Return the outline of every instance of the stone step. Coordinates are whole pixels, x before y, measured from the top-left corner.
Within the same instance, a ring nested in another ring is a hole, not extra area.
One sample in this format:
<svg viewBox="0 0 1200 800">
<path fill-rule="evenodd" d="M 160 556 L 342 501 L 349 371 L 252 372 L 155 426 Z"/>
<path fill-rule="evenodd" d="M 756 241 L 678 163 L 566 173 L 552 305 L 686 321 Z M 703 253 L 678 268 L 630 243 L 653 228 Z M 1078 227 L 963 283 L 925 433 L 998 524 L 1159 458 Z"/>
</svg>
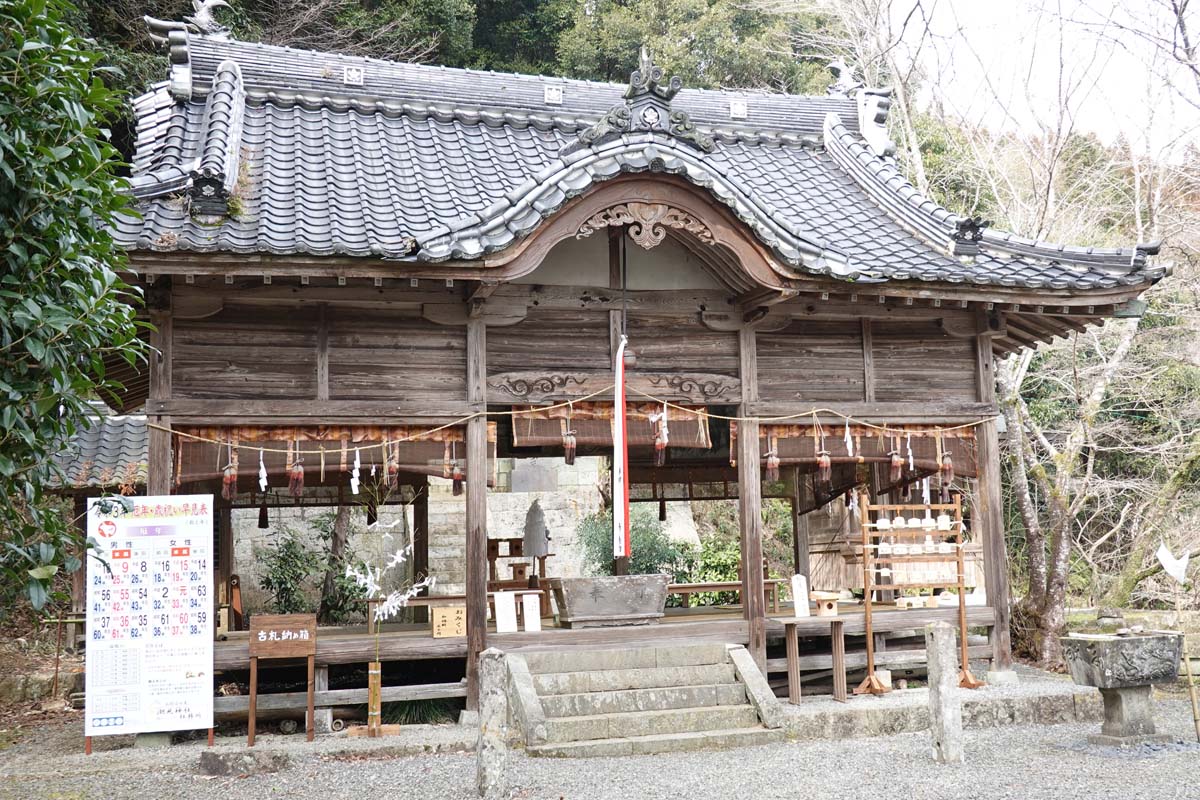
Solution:
<svg viewBox="0 0 1200 800">
<path fill-rule="evenodd" d="M 617 670 L 713 665 L 726 663 L 728 659 L 726 645 L 717 643 L 668 647 L 642 647 L 581 650 L 566 649 L 554 651 L 532 652 L 525 654 L 526 661 L 532 674 Z"/>
<path fill-rule="evenodd" d="M 722 683 L 697 686 L 683 686 L 552 695 L 546 696 L 541 700 L 545 715 L 551 717 L 588 716 L 594 715 L 716 706 L 732 706 L 747 703 L 747 697 L 744 686 L 738 683 Z"/>
<path fill-rule="evenodd" d="M 526 751 L 529 756 L 550 757 L 607 757 L 714 749 L 731 749 L 736 747 L 761 745 L 784 741 L 784 733 L 782 729 L 754 728 L 697 731 L 546 744 L 528 747 Z"/>
<path fill-rule="evenodd" d="M 648 736 L 661 734 L 758 727 L 759 721 L 756 710 L 748 704 L 590 715 L 546 718 L 547 742 L 570 742 L 586 740 Z"/>
<path fill-rule="evenodd" d="M 532 675 L 535 688 L 540 696 L 685 686 L 696 686 L 716 684 L 732 684 L 737 682 L 734 667 L 728 663 L 672 667 L 650 667 L 646 668 L 553 672 Z"/>
</svg>

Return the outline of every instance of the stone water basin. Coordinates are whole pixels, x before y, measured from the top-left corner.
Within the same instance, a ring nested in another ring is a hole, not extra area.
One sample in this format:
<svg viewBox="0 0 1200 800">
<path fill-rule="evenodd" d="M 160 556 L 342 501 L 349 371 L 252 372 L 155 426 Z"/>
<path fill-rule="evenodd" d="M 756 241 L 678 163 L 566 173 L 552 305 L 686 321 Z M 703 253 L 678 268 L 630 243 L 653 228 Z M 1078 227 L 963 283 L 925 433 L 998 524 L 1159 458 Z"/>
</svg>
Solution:
<svg viewBox="0 0 1200 800">
<path fill-rule="evenodd" d="M 559 612 L 559 622 L 563 627 L 574 628 L 655 624 L 664 614 L 667 591 L 670 579 L 666 574 L 566 578 L 553 578 L 549 580 Z"/>
<path fill-rule="evenodd" d="M 1088 737 L 1089 743 L 1116 746 L 1132 746 L 1143 743 L 1169 741 L 1172 737 L 1157 733 L 1153 717 L 1152 685 L 1171 682 L 1177 679 L 1183 645 L 1183 636 L 1169 633 L 1148 632 L 1124 634 L 1088 634 L 1074 633 L 1060 639 L 1068 668 L 1075 684 L 1098 687 L 1104 700 L 1105 718 L 1101 734 Z"/>
</svg>

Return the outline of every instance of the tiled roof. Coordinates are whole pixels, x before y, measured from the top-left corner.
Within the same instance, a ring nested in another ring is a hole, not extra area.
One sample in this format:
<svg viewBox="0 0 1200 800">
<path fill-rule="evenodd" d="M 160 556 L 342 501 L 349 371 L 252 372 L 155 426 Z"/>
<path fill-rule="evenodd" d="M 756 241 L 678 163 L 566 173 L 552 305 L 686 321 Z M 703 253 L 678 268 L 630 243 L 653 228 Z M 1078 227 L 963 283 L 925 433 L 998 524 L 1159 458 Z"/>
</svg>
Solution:
<svg viewBox="0 0 1200 800">
<path fill-rule="evenodd" d="M 859 118 L 878 125 L 879 109 L 848 98 L 679 90 L 676 83 L 635 94 L 620 85 L 402 64 L 231 41 L 171 30 L 172 78 L 136 102 L 138 141 L 133 183 L 142 216 L 120 220 L 117 241 L 133 250 L 366 256 L 412 262 L 469 260 L 502 250 L 532 232 L 568 200 L 621 173 L 649 171 L 671 172 L 712 193 L 792 270 L 859 280 L 916 280 L 981 285 L 1086 290 L 1150 283 L 1164 274 L 1147 260 L 1154 246 L 1107 250 L 1038 243 L 976 226 L 917 194 L 873 136 L 861 137 Z M 663 113 L 643 120 L 640 113 L 648 103 Z M 561 104 L 550 104 L 548 87 L 562 90 Z M 746 119 L 730 119 L 736 105 Z"/>
<path fill-rule="evenodd" d="M 116 489 L 144 484 L 146 480 L 148 455 L 148 433 L 146 416 L 101 416 L 89 418 L 91 424 L 77 433 L 63 450 L 55 456 L 55 461 L 63 472 L 62 479 L 54 481 L 63 489 L 103 488 Z"/>
</svg>

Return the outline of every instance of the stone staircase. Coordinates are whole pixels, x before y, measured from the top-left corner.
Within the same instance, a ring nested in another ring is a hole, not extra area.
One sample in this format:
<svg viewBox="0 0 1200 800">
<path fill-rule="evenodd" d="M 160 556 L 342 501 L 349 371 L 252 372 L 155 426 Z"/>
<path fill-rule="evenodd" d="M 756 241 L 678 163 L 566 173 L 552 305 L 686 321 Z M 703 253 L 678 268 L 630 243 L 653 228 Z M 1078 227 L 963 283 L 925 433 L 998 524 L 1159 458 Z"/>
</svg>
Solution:
<svg viewBox="0 0 1200 800">
<path fill-rule="evenodd" d="M 510 694 L 515 721 L 524 735 L 527 753 L 538 756 L 577 757 L 613 756 L 754 745 L 782 740 L 778 702 L 744 647 L 719 644 L 694 645 L 508 654 Z"/>
</svg>

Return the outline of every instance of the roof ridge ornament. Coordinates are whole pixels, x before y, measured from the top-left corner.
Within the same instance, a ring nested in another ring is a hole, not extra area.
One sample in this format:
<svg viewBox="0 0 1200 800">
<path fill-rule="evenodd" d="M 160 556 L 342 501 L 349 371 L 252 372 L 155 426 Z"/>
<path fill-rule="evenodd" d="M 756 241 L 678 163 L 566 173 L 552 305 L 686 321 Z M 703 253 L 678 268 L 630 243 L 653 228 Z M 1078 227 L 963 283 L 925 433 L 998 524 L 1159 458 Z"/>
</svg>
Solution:
<svg viewBox="0 0 1200 800">
<path fill-rule="evenodd" d="M 659 66 L 654 63 L 647 47 L 643 45 L 640 49 L 638 68 L 631 73 L 629 85 L 625 91 L 624 96 L 626 100 L 633 100 L 642 95 L 652 94 L 668 103 L 682 88 L 682 79 L 677 76 L 672 76 L 664 86 L 661 82 L 666 72 Z"/>
<path fill-rule="evenodd" d="M 215 9 L 232 7 L 225 0 L 192 0 L 194 14 L 184 16 L 183 22 L 158 19 L 147 15 L 143 17 L 150 39 L 161 48 L 167 51 L 170 68 L 170 90 L 175 99 L 190 100 L 192 96 L 192 73 L 188 48 L 188 37 L 190 33 L 207 35 L 222 39 L 229 39 L 230 29 L 216 20 Z"/>
<path fill-rule="evenodd" d="M 563 155 L 604 144 L 630 132 L 656 132 L 671 136 L 702 152 L 713 152 L 716 143 L 711 136 L 699 130 L 686 111 L 672 108 L 671 101 L 682 88 L 682 81 L 677 75 L 664 82 L 665 70 L 654 63 L 648 49 L 642 46 L 638 66 L 631 74 L 630 82 L 623 95 L 624 102 L 610 108 L 596 123 L 581 131 L 573 142 L 563 149 Z"/>
<path fill-rule="evenodd" d="M 150 38 L 158 45 L 167 45 L 167 36 L 170 31 L 177 30 L 193 32 L 199 34 L 227 37 L 231 29 L 217 20 L 215 16 L 216 9 L 233 7 L 225 0 L 192 0 L 193 14 L 184 16 L 183 21 L 167 21 L 148 16 L 143 17 L 149 31 Z"/>
<path fill-rule="evenodd" d="M 834 82 L 828 86 L 826 92 L 828 96 L 848 98 L 852 97 L 857 90 L 864 88 L 864 84 L 854 78 L 854 69 L 843 60 L 839 58 L 829 63 L 827 67 L 834 77 Z"/>
</svg>

